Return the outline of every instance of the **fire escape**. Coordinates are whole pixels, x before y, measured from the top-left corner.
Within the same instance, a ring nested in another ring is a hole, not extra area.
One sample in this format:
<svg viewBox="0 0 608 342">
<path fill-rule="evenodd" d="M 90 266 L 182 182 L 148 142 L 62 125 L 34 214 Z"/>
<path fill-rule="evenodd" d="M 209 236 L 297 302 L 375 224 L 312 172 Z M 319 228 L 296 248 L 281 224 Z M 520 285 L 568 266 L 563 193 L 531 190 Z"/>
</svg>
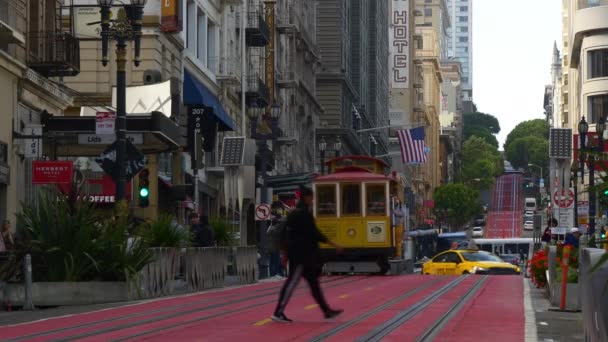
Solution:
<svg viewBox="0 0 608 342">
<path fill-rule="evenodd" d="M 246 91 L 245 95 L 247 107 L 254 108 L 266 108 L 270 103 L 270 91 L 264 81 L 265 47 L 269 44 L 270 38 L 270 29 L 264 18 L 264 12 L 261 4 L 256 4 L 258 1 L 249 0 L 248 7 L 249 8 L 246 19 L 245 35 L 248 59 L 248 73 L 245 80 L 246 84 Z M 240 19 L 236 21 L 240 24 Z"/>
<path fill-rule="evenodd" d="M 59 6 L 55 0 L 46 0 L 43 7 L 33 3 L 30 4 L 30 18 L 38 17 L 41 12 L 46 14 L 46 19 L 42 22 L 31 20 L 29 23 L 29 30 L 27 34 L 27 63 L 29 67 L 46 77 L 61 77 L 76 76 L 80 71 L 80 49 L 79 42 L 74 33 L 73 18 L 74 20 L 72 1 L 67 6 Z"/>
</svg>

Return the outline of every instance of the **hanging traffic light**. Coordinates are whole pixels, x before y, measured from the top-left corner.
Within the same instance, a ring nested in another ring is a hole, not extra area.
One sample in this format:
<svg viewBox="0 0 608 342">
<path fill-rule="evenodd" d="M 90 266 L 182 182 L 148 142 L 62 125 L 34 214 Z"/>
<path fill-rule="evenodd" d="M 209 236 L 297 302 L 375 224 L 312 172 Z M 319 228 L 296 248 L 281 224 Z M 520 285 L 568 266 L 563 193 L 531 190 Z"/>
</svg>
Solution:
<svg viewBox="0 0 608 342">
<path fill-rule="evenodd" d="M 607 190 L 603 190 L 605 191 L 603 192 L 604 196 L 608 196 L 608 189 L 605 189 Z"/>
<path fill-rule="evenodd" d="M 149 193 L 150 195 L 149 186 L 149 171 L 148 169 L 144 169 L 140 171 L 139 176 L 139 207 L 144 208 L 148 207 L 149 205 Z"/>
</svg>

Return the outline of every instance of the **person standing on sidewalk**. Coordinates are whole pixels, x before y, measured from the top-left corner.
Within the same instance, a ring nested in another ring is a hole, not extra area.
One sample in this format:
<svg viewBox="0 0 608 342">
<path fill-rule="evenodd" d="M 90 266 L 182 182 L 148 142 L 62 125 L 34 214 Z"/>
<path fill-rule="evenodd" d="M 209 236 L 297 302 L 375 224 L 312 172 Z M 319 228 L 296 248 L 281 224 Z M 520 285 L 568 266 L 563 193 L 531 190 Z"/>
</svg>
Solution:
<svg viewBox="0 0 608 342">
<path fill-rule="evenodd" d="M 289 276 L 281 289 L 278 302 L 272 318 L 276 322 L 293 322 L 285 315 L 284 311 L 301 277 L 305 277 L 314 298 L 323 312 L 326 319 L 332 318 L 340 314 L 344 310 L 335 310 L 330 308 L 326 301 L 321 289 L 319 279 L 322 272 L 322 266 L 319 243 L 326 243 L 332 245 L 338 252 L 342 252 L 342 247 L 337 245 L 320 232 L 315 223 L 311 210 L 314 196 L 312 190 L 305 187 L 300 187 L 301 197 L 295 210 L 288 215 L 286 224 L 287 232 L 287 249 L 286 253 L 289 264 Z"/>
</svg>

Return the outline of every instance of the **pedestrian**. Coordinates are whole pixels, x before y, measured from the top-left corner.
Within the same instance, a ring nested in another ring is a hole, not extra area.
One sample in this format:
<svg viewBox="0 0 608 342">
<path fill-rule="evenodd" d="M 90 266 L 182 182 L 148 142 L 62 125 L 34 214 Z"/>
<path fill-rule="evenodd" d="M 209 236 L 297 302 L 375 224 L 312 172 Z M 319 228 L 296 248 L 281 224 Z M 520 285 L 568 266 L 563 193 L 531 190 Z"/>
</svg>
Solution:
<svg viewBox="0 0 608 342">
<path fill-rule="evenodd" d="M 11 233 L 10 225 L 10 221 L 8 220 L 4 220 L 3 223 L 2 227 L 0 230 L 0 252 L 8 252 L 12 251 L 15 247 L 14 237 L 12 231 Z"/>
<path fill-rule="evenodd" d="M 271 242 L 268 247 L 270 254 L 270 270 L 270 277 L 278 276 L 283 277 L 285 273 L 284 274 L 284 269 L 281 264 L 280 248 Z M 283 218 L 279 210 L 281 205 L 275 203 L 272 208 L 271 220 L 271 224 L 267 230 L 267 234 L 271 234 L 270 233 L 276 225 L 280 224 Z"/>
<path fill-rule="evenodd" d="M 578 228 L 576 227 L 575 227 L 570 230 L 570 233 L 566 235 L 565 244 L 566 246 L 570 246 L 576 248 L 580 247 L 579 246 L 579 241 L 581 234 Z"/>
<path fill-rule="evenodd" d="M 200 216 L 196 213 L 190 213 L 191 230 L 194 235 L 194 242 L 196 247 L 211 247 L 215 245 L 215 239 L 213 229 L 208 220 L 207 216 L 198 217 Z"/>
<path fill-rule="evenodd" d="M 344 310 L 335 310 L 330 308 L 325 299 L 321 289 L 319 279 L 322 267 L 319 243 L 326 243 L 332 245 L 338 253 L 342 253 L 342 247 L 331 241 L 323 234 L 319 230 L 315 223 L 311 210 L 313 202 L 313 191 L 306 187 L 300 187 L 300 199 L 295 210 L 288 214 L 286 224 L 287 230 L 286 243 L 287 249 L 286 254 L 289 264 L 289 275 L 282 287 L 277 305 L 272 317 L 275 322 L 293 322 L 283 313 L 301 277 L 305 277 L 314 298 L 323 312 L 326 319 L 332 318 L 340 314 Z"/>
</svg>

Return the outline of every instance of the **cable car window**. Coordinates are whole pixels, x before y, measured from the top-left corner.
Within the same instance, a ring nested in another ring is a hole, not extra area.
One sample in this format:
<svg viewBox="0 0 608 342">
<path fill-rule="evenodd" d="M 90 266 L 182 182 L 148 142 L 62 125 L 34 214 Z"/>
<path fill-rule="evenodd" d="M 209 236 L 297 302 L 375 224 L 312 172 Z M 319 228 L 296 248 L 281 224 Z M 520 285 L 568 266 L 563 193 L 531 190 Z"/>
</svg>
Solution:
<svg viewBox="0 0 608 342">
<path fill-rule="evenodd" d="M 367 192 L 367 198 L 366 196 L 367 204 L 367 216 L 380 215 L 386 215 L 386 203 L 385 184 L 369 184 L 366 186 Z"/>
<path fill-rule="evenodd" d="M 342 184 L 342 213 L 345 215 L 361 215 L 361 199 L 360 184 Z"/>
<path fill-rule="evenodd" d="M 317 185 L 316 190 L 317 198 L 316 202 L 318 207 L 317 208 L 317 212 L 318 216 L 336 216 L 337 207 L 336 204 L 336 194 L 335 185 Z"/>
</svg>

